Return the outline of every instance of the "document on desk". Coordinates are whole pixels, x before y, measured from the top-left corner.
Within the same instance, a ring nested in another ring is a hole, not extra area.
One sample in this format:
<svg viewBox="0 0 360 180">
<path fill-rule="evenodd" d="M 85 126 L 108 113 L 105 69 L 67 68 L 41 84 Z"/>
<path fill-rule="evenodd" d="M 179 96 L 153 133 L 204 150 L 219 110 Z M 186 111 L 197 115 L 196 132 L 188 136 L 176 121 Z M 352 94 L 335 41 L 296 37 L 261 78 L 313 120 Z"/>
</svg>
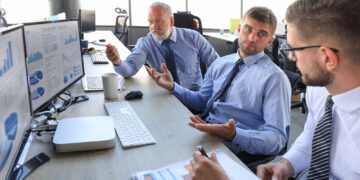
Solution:
<svg viewBox="0 0 360 180">
<path fill-rule="evenodd" d="M 155 169 L 137 172 L 132 175 L 132 180 L 192 180 L 189 173 L 190 167 L 191 169 L 190 163 L 190 159 L 184 161 L 178 162 L 162 167 Z M 225 170 L 230 180 L 259 180 L 259 178 L 249 170 L 243 167 L 237 163 L 228 156 L 223 152 L 219 150 L 216 151 L 217 158 L 220 163 Z"/>
</svg>

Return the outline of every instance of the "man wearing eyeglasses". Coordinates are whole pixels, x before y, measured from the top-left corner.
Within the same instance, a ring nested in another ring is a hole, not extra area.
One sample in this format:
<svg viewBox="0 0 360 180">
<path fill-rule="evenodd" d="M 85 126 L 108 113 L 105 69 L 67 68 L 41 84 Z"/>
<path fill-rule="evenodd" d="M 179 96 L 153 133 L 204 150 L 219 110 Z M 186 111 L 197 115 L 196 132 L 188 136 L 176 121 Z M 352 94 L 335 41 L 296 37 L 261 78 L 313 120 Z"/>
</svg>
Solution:
<svg viewBox="0 0 360 180">
<path fill-rule="evenodd" d="M 297 139 L 290 149 L 279 162 L 262 165 L 257 167 L 257 175 L 262 179 L 271 180 L 269 179 L 285 180 L 308 169 L 307 179 L 360 179 L 360 77 L 360 12 L 360 1 L 356 0 L 297 0 L 287 9 L 286 16 L 288 31 L 287 38 L 289 45 L 281 51 L 288 52 L 292 60 L 296 62 L 297 66 L 301 72 L 303 82 L 308 85 L 306 97 L 309 113 L 303 132 Z M 195 152 L 192 162 L 192 175 L 195 179 L 207 176 L 211 179 L 227 179 L 225 172 L 217 161 L 214 153 L 209 160 L 201 156 L 200 152 Z"/>
<path fill-rule="evenodd" d="M 268 56 L 264 54 L 264 48 L 272 43 L 274 39 L 273 36 L 277 24 L 276 17 L 270 9 L 263 7 L 254 7 L 246 12 L 240 30 L 238 43 L 240 48 L 237 53 L 220 58 L 214 61 L 206 74 L 199 91 L 190 91 L 180 86 L 172 80 L 171 74 L 167 70 L 166 66 L 163 64 L 164 73 L 158 73 L 153 69 L 147 68 L 148 72 L 158 84 L 172 93 L 182 102 L 186 105 L 196 110 L 203 111 L 202 114 L 190 117 L 191 121 L 189 125 L 201 131 L 209 133 L 217 136 L 241 159 L 246 163 L 250 163 L 259 159 L 264 158 L 264 155 L 277 155 L 283 150 L 287 143 L 289 134 L 290 104 L 290 99 L 291 93 L 289 81 L 286 76 L 272 61 Z"/>
</svg>

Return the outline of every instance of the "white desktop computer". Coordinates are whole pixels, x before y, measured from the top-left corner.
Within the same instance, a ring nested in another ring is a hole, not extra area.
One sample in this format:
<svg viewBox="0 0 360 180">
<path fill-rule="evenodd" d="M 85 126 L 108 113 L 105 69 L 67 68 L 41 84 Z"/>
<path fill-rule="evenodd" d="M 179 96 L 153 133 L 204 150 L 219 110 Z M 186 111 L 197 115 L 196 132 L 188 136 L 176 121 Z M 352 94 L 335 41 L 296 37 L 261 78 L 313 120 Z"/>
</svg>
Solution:
<svg viewBox="0 0 360 180">
<path fill-rule="evenodd" d="M 93 150 L 106 149 L 114 147 L 115 142 L 115 136 L 114 123 L 113 119 L 109 116 L 94 116 L 92 117 L 86 117 L 70 118 L 62 119 L 59 123 L 56 130 L 53 140 L 54 146 L 56 152 L 65 152 L 80 151 Z"/>
</svg>

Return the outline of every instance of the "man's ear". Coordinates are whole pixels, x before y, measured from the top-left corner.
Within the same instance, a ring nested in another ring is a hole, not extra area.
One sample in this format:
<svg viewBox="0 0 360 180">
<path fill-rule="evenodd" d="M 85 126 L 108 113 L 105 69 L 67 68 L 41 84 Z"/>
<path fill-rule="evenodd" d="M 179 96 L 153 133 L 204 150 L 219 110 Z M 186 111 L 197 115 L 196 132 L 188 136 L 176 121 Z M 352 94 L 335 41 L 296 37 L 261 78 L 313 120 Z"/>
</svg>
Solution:
<svg viewBox="0 0 360 180">
<path fill-rule="evenodd" d="M 270 37 L 272 38 L 268 41 L 267 46 L 268 46 L 273 43 L 273 41 L 276 39 L 274 37 Z"/>
<path fill-rule="evenodd" d="M 339 61 L 339 59 L 337 55 L 334 51 L 327 47 L 322 47 L 324 46 L 320 47 L 320 50 L 322 54 L 322 58 L 324 59 L 325 67 L 326 67 L 328 71 L 334 71 L 338 65 Z"/>
<path fill-rule="evenodd" d="M 174 26 L 174 16 L 171 16 L 170 19 L 170 25 L 171 27 Z"/>
</svg>

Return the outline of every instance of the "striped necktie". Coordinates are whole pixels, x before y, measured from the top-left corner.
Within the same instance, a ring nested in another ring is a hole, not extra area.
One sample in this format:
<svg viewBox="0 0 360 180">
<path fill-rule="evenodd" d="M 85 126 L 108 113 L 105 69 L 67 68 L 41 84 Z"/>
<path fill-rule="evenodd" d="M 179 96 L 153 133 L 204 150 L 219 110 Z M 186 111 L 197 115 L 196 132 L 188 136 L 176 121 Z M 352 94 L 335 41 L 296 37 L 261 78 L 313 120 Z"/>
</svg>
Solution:
<svg viewBox="0 0 360 180">
<path fill-rule="evenodd" d="M 309 180 L 315 180 L 327 179 L 329 178 L 330 164 L 331 137 L 332 117 L 332 110 L 333 102 L 329 94 L 325 107 L 325 112 L 318 123 L 315 130 L 312 143 L 312 154 L 311 163 L 309 171 L 307 178 Z"/>
<path fill-rule="evenodd" d="M 202 114 L 198 115 L 201 119 L 205 119 L 208 115 L 208 114 L 212 107 L 214 102 L 220 98 L 226 91 L 230 86 L 231 83 L 239 71 L 240 67 L 240 65 L 244 64 L 244 63 L 243 59 L 239 58 L 241 59 L 237 60 L 233 68 L 227 76 L 221 87 L 212 98 L 210 98 L 205 109 Z"/>
<path fill-rule="evenodd" d="M 170 40 L 164 40 L 163 43 L 165 45 L 166 49 L 166 56 L 165 61 L 166 59 L 166 65 L 170 72 L 173 78 L 174 82 L 179 83 L 179 81 L 176 67 L 174 54 L 171 48 L 170 47 L 169 42 L 170 44 Z"/>
</svg>

